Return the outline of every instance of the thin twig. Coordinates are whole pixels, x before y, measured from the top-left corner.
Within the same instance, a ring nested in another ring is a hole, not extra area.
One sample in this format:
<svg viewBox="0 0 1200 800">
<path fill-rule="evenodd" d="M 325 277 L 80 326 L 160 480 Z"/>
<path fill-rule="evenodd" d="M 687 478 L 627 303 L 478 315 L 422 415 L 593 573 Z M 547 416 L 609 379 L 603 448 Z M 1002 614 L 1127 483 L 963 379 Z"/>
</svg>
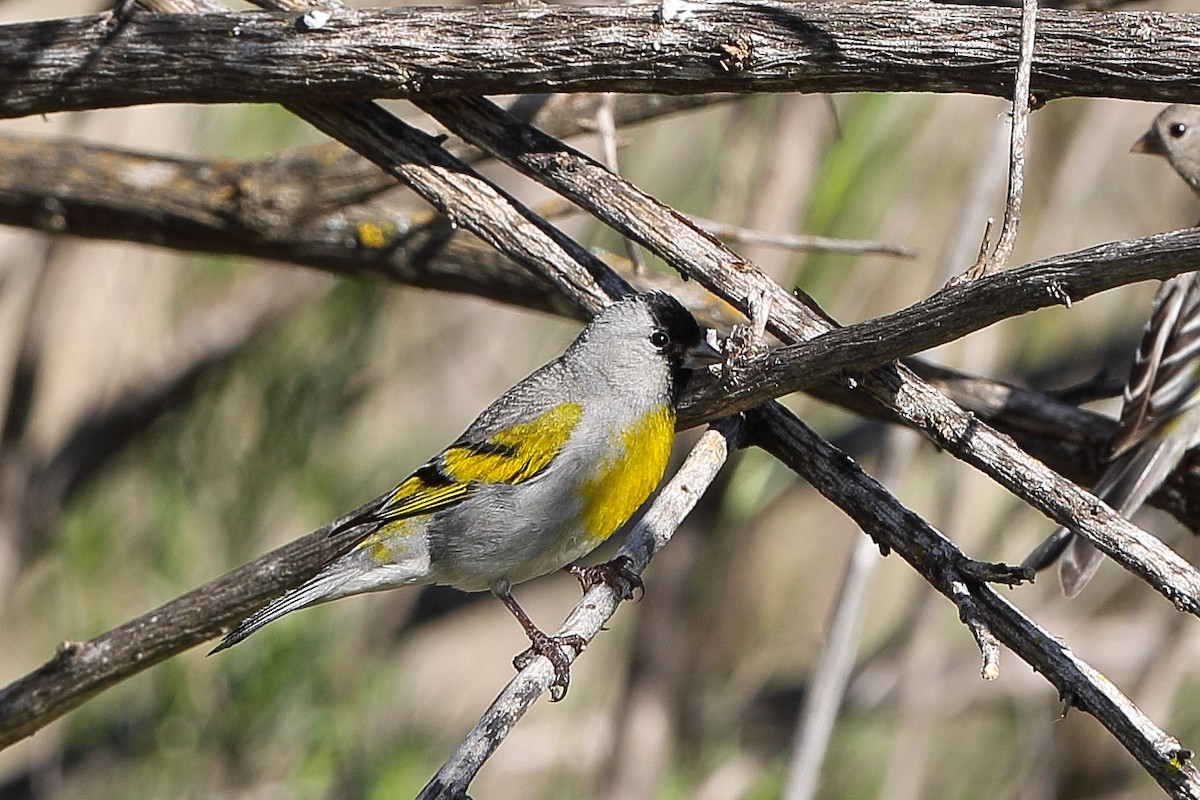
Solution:
<svg viewBox="0 0 1200 800">
<path fill-rule="evenodd" d="M 952 598 L 958 607 L 960 619 L 971 633 L 976 642 L 981 654 L 981 677 L 986 680 L 993 680 L 999 677 L 999 660 L 1000 654 L 999 643 L 965 583 L 958 578 L 951 582 Z"/>
<path fill-rule="evenodd" d="M 784 800 L 808 800 L 817 794 L 821 768 L 855 662 L 855 657 L 860 640 L 867 593 L 881 559 L 878 546 L 868 537 L 862 535 L 855 543 L 839 589 L 835 607 L 829 618 L 828 627 L 796 725 L 784 786 L 780 796 Z"/>
<path fill-rule="evenodd" d="M 1038 0 L 1023 0 L 1019 63 L 1016 74 L 1011 125 L 1009 182 L 1006 206 L 998 242 L 991 260 L 990 268 L 995 271 L 1005 268 L 1014 246 L 1018 230 L 1023 193 L 1028 120 L 1031 109 L 1030 85 L 1035 43 Z"/>
<path fill-rule="evenodd" d="M 981 275 L 993 274 L 1004 269 L 1013 250 L 1018 231 L 1022 201 L 1028 119 L 1031 108 L 1030 83 L 1035 41 L 1038 0 L 1022 0 L 1022 11 L 1019 56 L 1014 82 L 1014 91 L 1011 122 L 1008 190 L 1002 225 L 995 249 L 985 261 Z"/>
<path fill-rule="evenodd" d="M 908 259 L 914 258 L 919 254 L 917 250 L 903 246 L 868 240 L 859 240 L 811 235 L 789 234 L 776 234 L 705 219 L 689 215 L 689 219 L 700 228 L 727 242 L 754 245 L 763 245 L 798 251 L 833 252 L 888 255 Z"/>
<path fill-rule="evenodd" d="M 666 544 L 738 444 L 742 426 L 737 417 L 719 421 L 702 436 L 678 471 L 665 486 L 617 554 L 632 559 L 634 572 L 640 575 L 653 556 Z M 513 679 L 420 794 L 419 800 L 462 798 L 474 776 L 523 715 L 554 680 L 553 668 L 545 657 L 538 657 Z M 590 642 L 615 612 L 621 599 L 614 589 L 603 584 L 592 588 L 566 619 L 557 635 L 579 635 Z"/>
<path fill-rule="evenodd" d="M 620 174 L 618 157 L 617 130 L 614 115 L 615 94 L 605 93 L 597 107 L 595 117 L 597 129 L 601 145 L 604 163 L 614 174 Z M 641 250 L 635 242 L 624 236 L 622 239 L 635 276 L 639 276 L 645 271 L 645 265 Z"/>
</svg>

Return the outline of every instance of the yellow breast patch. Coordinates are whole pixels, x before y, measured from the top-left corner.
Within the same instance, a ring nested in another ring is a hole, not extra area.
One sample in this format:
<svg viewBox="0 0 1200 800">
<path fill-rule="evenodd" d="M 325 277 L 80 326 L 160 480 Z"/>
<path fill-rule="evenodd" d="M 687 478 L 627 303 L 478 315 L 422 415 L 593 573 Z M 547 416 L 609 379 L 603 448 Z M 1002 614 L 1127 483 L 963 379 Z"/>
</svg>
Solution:
<svg viewBox="0 0 1200 800">
<path fill-rule="evenodd" d="M 585 534 L 598 542 L 607 538 L 631 517 L 658 485 L 666 468 L 674 435 L 675 415 L 669 404 L 648 413 L 624 431 L 611 439 L 617 455 L 599 466 L 598 471 L 580 490 Z"/>
</svg>

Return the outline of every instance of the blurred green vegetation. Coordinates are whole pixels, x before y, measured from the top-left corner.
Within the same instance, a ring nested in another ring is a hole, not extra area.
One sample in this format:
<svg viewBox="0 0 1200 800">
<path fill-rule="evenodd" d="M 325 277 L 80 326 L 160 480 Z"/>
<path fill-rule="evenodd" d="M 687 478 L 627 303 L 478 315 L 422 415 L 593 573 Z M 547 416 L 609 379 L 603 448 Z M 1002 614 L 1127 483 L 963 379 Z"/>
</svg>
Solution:
<svg viewBox="0 0 1200 800">
<path fill-rule="evenodd" d="M 14 551 L 0 605 L 0 682 L 14 679 L 44 662 L 59 641 L 89 638 L 303 534 L 388 487 L 457 434 L 492 397 L 560 350 L 577 326 L 475 300 L 340 279 L 278 327 L 265 331 L 103 466 L 44 537 Z M 31 739 L 0 754 L 0 800 L 76 798 L 393 798 L 414 796 L 511 674 L 510 657 L 523 647 L 521 633 L 499 605 L 484 596 L 444 613 L 420 613 L 417 589 L 349 600 L 292 615 L 219 657 L 189 652 L 109 690 Z M 856 529 L 844 516 L 761 452 L 745 453 L 648 574 L 647 600 L 624 608 L 580 663 L 566 703 L 537 705 L 480 775 L 472 794 L 489 798 L 611 798 L 627 766 L 613 757 L 617 740 L 641 749 L 648 799 L 778 796 L 799 697 L 803 696 Z M 915 261 L 746 249 L 784 283 L 802 286 L 839 320 L 864 319 L 916 301 L 937 287 L 942 253 L 959 230 L 956 213 L 1006 108 L 999 100 L 930 96 L 762 96 L 622 132 L 622 170 L 642 187 L 687 213 L 779 231 L 889 240 L 921 250 Z M 1155 791 L 1120 747 L 1081 714 L 1052 726 L 1059 706 L 1050 687 L 1006 652 L 1000 681 L 980 681 L 975 647 L 953 610 L 896 559 L 886 559 L 874 582 L 859 660 L 824 768 L 820 798 L 1132 797 Z M 87 403 L 152 359 L 164 334 L 268 268 L 227 259 L 200 259 L 111 244 L 64 243 L 43 268 L 53 275 L 39 306 L 43 342 L 57 354 L 38 377 L 34 426 L 49 449 Z M 1193 223 L 1197 206 L 1164 165 L 1124 153 L 1158 108 L 1146 104 L 1059 100 L 1034 116 L 1023 228 L 1013 263 Z M 1195 632 L 1158 598 L 1104 569 L 1093 591 L 1067 605 L 1046 580 L 1011 597 L 1110 676 L 1188 746 L 1200 733 Z M 957 367 L 1045 388 L 1124 368 L 1154 287 L 1140 286 L 1004 323 L 934 354 Z M 979 559 L 1016 560 L 1044 534 L 1048 523 L 960 464 L 922 444 L 894 492 Z M 278 110 L 164 108 L 146 112 L 170 123 L 161 143 L 132 139 L 117 114 L 80 119 L 80 134 L 99 141 L 225 158 L 268 153 L 314 137 Z M 881 426 L 797 396 L 787 403 L 872 468 L 883 431 Z M 539 621 L 551 628 L 573 606 L 578 590 L 566 576 L 550 576 L 516 590 Z M 620 251 L 614 235 L 576 220 L 568 225 L 591 246 Z M 662 714 L 649 722 L 622 710 L 626 695 Z M 1196 555 L 1171 524 L 1150 514 L 1147 522 Z M 662 659 L 644 642 L 645 637 L 684 656 Z M 5 231 L 10 250 L 36 237 Z M 984 221 L 970 219 L 968 235 L 978 243 Z M 1059 163 L 1091 164 L 1091 170 L 1062 173 Z"/>
</svg>

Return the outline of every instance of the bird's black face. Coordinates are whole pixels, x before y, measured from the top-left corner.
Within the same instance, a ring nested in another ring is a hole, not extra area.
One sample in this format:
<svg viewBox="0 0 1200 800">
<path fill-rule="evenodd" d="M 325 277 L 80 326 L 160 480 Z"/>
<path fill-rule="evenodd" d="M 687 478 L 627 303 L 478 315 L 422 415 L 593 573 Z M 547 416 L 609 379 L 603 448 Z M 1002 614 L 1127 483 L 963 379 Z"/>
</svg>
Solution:
<svg viewBox="0 0 1200 800">
<path fill-rule="evenodd" d="M 673 400 L 677 398 L 686 381 L 686 371 L 720 362 L 720 354 L 706 342 L 703 331 L 694 318 L 676 299 L 663 292 L 652 292 L 641 295 L 655 324 L 649 335 L 649 342 L 656 351 L 665 355 L 671 368 Z"/>
<path fill-rule="evenodd" d="M 703 341 L 703 333 L 693 316 L 676 300 L 669 295 L 661 292 L 651 292 L 643 296 L 655 325 L 649 336 L 650 343 L 659 352 L 666 354 L 674 365 L 682 366 L 686 351 L 691 347 Z"/>
</svg>

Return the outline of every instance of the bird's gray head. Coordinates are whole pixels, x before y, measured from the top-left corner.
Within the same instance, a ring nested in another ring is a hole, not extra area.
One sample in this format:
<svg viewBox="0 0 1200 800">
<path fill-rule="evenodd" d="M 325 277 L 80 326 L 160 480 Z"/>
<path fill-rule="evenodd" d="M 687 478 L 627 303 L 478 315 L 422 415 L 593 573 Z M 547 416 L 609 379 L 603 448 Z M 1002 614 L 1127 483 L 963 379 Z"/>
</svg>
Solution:
<svg viewBox="0 0 1200 800">
<path fill-rule="evenodd" d="M 1200 106 L 1173 105 L 1164 109 L 1155 119 L 1150 128 L 1132 147 L 1131 151 L 1163 156 L 1196 193 L 1200 193 Z"/>
<path fill-rule="evenodd" d="M 652 371 L 662 375 L 674 400 L 685 384 L 686 370 L 720 362 L 720 354 L 705 341 L 703 330 L 689 311 L 668 293 L 656 291 L 627 296 L 614 303 L 597 315 L 576 341 L 578 347 L 604 349 L 604 359 L 596 368 L 606 371 L 639 373 L 644 381 Z"/>
</svg>

